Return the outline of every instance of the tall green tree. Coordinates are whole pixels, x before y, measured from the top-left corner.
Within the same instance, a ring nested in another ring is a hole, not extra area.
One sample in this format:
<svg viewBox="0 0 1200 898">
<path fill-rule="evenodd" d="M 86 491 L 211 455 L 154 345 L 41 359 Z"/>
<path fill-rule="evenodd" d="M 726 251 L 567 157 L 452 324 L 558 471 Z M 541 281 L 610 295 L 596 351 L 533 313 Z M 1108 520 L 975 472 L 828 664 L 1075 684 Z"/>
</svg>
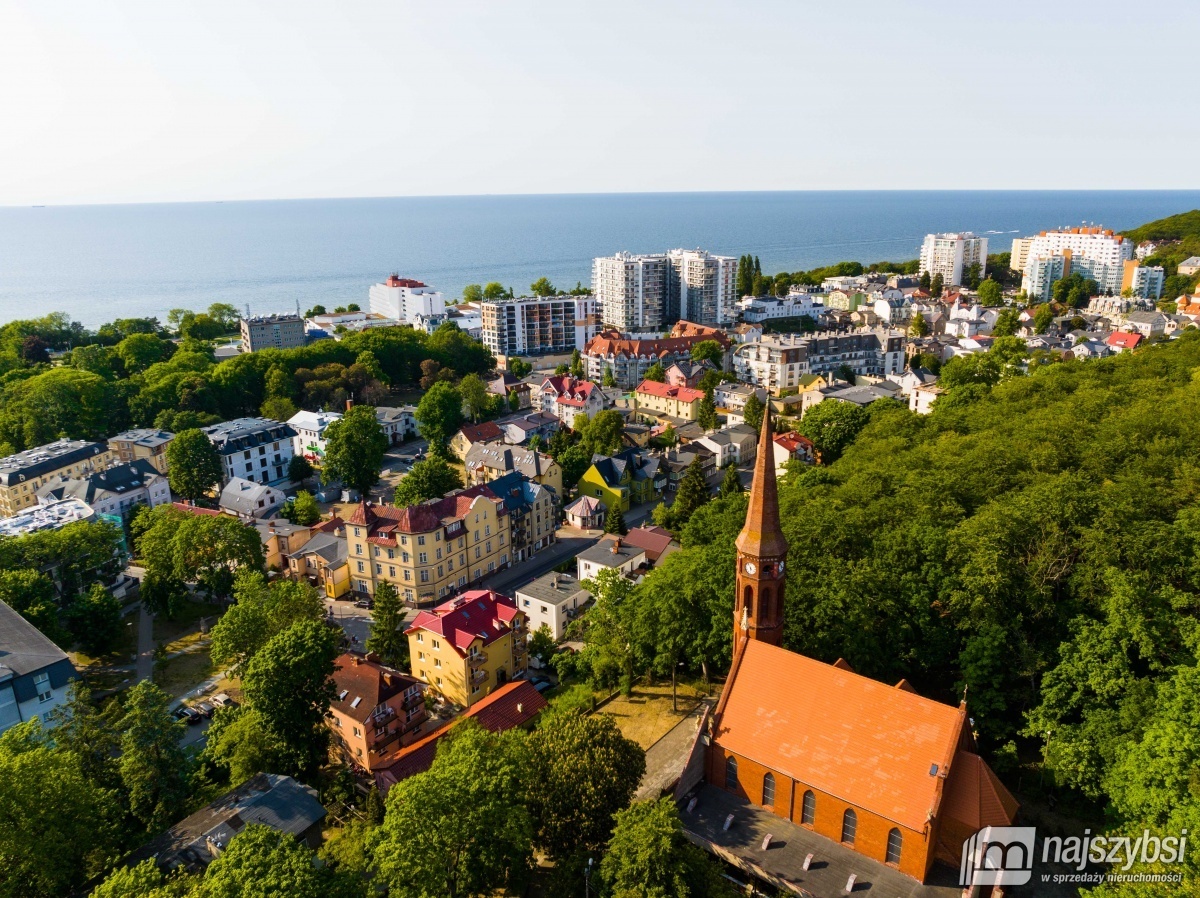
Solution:
<svg viewBox="0 0 1200 898">
<path fill-rule="evenodd" d="M 174 344 L 163 340 L 153 334 L 140 333 L 128 336 L 116 346 L 116 352 L 127 372 L 134 374 L 144 371 L 153 364 L 169 357 L 174 351 Z"/>
<path fill-rule="evenodd" d="M 141 681 L 128 691 L 122 721 L 120 773 L 131 812 L 150 832 L 158 831 L 182 817 L 189 794 L 188 760 L 179 742 L 186 725 L 170 714 L 171 698 L 151 681 Z"/>
<path fill-rule="evenodd" d="M 585 716 L 569 712 L 548 714 L 529 738 L 528 752 L 532 779 L 526 802 L 534 822 L 535 841 L 554 858 L 563 859 L 578 852 L 601 852 L 612 831 L 615 815 L 630 803 L 646 768 L 644 753 L 638 745 L 622 735 L 613 718 L 606 715 Z"/>
<path fill-rule="evenodd" d="M 210 654 L 215 664 L 230 667 L 239 676 L 252 657 L 273 637 L 300 621 L 321 621 L 324 616 L 324 606 L 316 590 L 306 583 L 290 580 L 279 580 L 269 584 L 260 570 L 243 569 L 237 573 L 233 590 L 236 601 L 217 622 L 211 631 Z"/>
<path fill-rule="evenodd" d="M 465 486 L 461 475 L 440 456 L 433 455 L 415 463 L 396 487 L 393 503 L 398 507 L 405 507 L 429 500 L 439 498 L 457 489 L 461 489 Z"/>
<path fill-rule="evenodd" d="M 312 775 L 324 761 L 327 755 L 329 735 L 325 720 L 333 694 L 332 677 L 339 639 L 333 629 L 318 621 L 300 620 L 269 639 L 247 664 L 243 681 L 243 691 L 249 706 L 261 716 L 267 730 L 279 739 L 291 772 Z"/>
<path fill-rule="evenodd" d="M 490 408 L 490 396 L 487 385 L 477 374 L 468 374 L 462 378 L 457 388 L 461 399 L 464 415 L 474 421 L 478 421 Z"/>
<path fill-rule="evenodd" d="M 35 719 L 11 727 L 0 736 L 0 816 L 5 823 L 0 829 L 0 898 L 55 898 L 73 892 L 116 860 L 119 847 L 118 823 L 120 816 L 116 795 L 86 777 L 80 758 L 72 752 L 55 749 Z"/>
<path fill-rule="evenodd" d="M 508 371 L 515 377 L 519 379 L 523 379 L 531 374 L 533 370 L 532 364 L 520 358 L 513 358 L 508 360 L 507 365 Z"/>
<path fill-rule="evenodd" d="M 981 305 L 988 307 L 994 307 L 999 305 L 1002 301 L 1002 290 L 1000 284 L 990 277 L 981 282 L 978 287 L 978 299 Z"/>
<path fill-rule="evenodd" d="M 209 865 L 194 898 L 275 898 L 286 895 L 290 898 L 348 898 L 353 894 L 362 894 L 362 885 L 330 868 L 316 864 L 316 856 L 308 847 L 288 833 L 260 824 L 250 824 L 238 833 L 223 852 Z"/>
<path fill-rule="evenodd" d="M 372 407 L 360 405 L 349 409 L 341 420 L 333 422 L 326 429 L 326 450 L 324 460 L 323 474 L 327 479 L 340 481 L 365 496 L 379 479 L 388 442 Z"/>
<path fill-rule="evenodd" d="M 394 668 L 407 667 L 409 658 L 408 641 L 402 630 L 405 617 L 402 601 L 397 590 L 390 582 L 382 581 L 376 586 L 369 637 L 365 646 L 368 651 L 377 654 L 383 663 Z"/>
<path fill-rule="evenodd" d="M 812 441 L 821 463 L 829 464 L 841 456 L 867 423 L 870 417 L 865 409 L 850 403 L 834 401 L 819 403 L 806 411 L 797 430 Z"/>
<path fill-rule="evenodd" d="M 559 293 L 547 277 L 541 277 L 532 283 L 530 288 L 533 295 L 541 297 L 555 296 Z"/>
<path fill-rule="evenodd" d="M 522 880 L 531 860 L 532 822 L 525 805 L 528 780 L 528 758 L 519 732 L 492 734 L 472 721 L 463 721 L 439 745 L 437 755 L 429 770 L 401 781 L 389 790 L 385 820 L 369 841 L 378 881 L 396 898 L 423 898 L 434 895 L 450 898 L 481 898 Z"/>
<path fill-rule="evenodd" d="M 321 519 L 321 509 L 313 494 L 304 490 L 300 490 L 291 504 L 290 514 L 285 515 L 292 523 L 302 526 L 308 526 L 318 523 Z"/>
<path fill-rule="evenodd" d="M 1014 336 L 1021 326 L 1020 313 L 1016 308 L 1006 308 L 999 313 L 995 324 L 993 328 L 992 335 L 996 337 L 1007 336 Z"/>
<path fill-rule="evenodd" d="M 606 894 L 618 898 L 684 898 L 728 894 L 700 848 L 691 844 L 684 835 L 676 805 L 670 798 L 655 801 L 637 802 L 616 815 L 616 823 L 607 852 L 600 864 L 599 872 Z"/>
<path fill-rule="evenodd" d="M 420 401 L 415 415 L 419 432 L 428 442 L 431 454 L 446 457 L 450 441 L 463 424 L 462 401 L 454 387 L 446 383 L 435 383 L 425 394 Z"/>
<path fill-rule="evenodd" d="M 706 431 L 716 430 L 718 423 L 718 419 L 713 395 L 713 391 L 709 390 L 705 394 L 704 398 L 699 403 L 697 414 L 697 423 Z"/>
<path fill-rule="evenodd" d="M 711 499 L 711 493 L 701 465 L 701 459 L 697 456 L 689 464 L 681 480 L 674 500 L 670 507 L 674 529 L 681 529 L 687 522 L 693 513 Z"/>
<path fill-rule="evenodd" d="M 691 358 L 695 361 L 706 361 L 710 362 L 718 368 L 722 366 L 724 355 L 724 351 L 719 343 L 715 340 L 704 340 L 697 343 L 693 348 L 691 352 Z"/>
<path fill-rule="evenodd" d="M 0 600 L 17 612 L 51 640 L 57 643 L 65 642 L 66 636 L 60 623 L 55 584 L 47 575 L 38 570 L 22 569 L 0 570 Z"/>
<path fill-rule="evenodd" d="M 89 590 L 75 597 L 67 609 L 66 615 L 69 629 L 77 642 L 88 653 L 94 655 L 108 654 L 118 648 L 124 627 L 120 602 L 102 583 L 94 583 Z"/>
<path fill-rule="evenodd" d="M 312 464 L 302 455 L 297 454 L 293 456 L 289 462 L 288 471 L 288 479 L 299 486 L 304 486 L 307 480 L 313 476 L 314 472 Z"/>
<path fill-rule="evenodd" d="M 644 375 L 644 380 L 658 382 L 660 383 L 665 382 L 665 369 L 660 362 L 654 362 L 646 371 Z"/>
<path fill-rule="evenodd" d="M 735 464 L 731 463 L 726 466 L 725 471 L 720 489 L 720 495 L 723 497 L 737 495 L 743 492 L 743 486 L 741 482 L 738 470 Z"/>
<path fill-rule="evenodd" d="M 192 429 L 179 432 L 167 447 L 168 479 L 172 491 L 194 502 L 201 500 L 211 491 L 215 489 L 222 479 L 224 472 L 220 456 L 215 446 L 200 429 Z"/>
<path fill-rule="evenodd" d="M 616 409 L 603 409 L 590 418 L 582 416 L 576 418 L 575 429 L 580 434 L 580 446 L 589 454 L 613 455 L 622 448 L 625 418 Z"/>
<path fill-rule="evenodd" d="M 940 297 L 944 291 L 944 279 L 942 274 L 939 272 L 934 274 L 931 280 L 931 295 L 934 297 Z"/>
<path fill-rule="evenodd" d="M 614 503 L 612 507 L 606 511 L 603 532 L 610 534 L 624 535 L 629 531 L 619 504 Z"/>
<path fill-rule="evenodd" d="M 122 710 L 118 702 L 110 701 L 102 708 L 97 706 L 93 692 L 83 679 L 72 681 L 68 690 L 67 699 L 45 716 L 55 748 L 61 751 L 72 753 L 78 758 L 84 777 L 90 782 L 114 791 L 121 786 L 118 764 Z"/>
<path fill-rule="evenodd" d="M 762 428 L 762 417 L 765 409 L 765 405 L 762 400 L 758 398 L 757 393 L 753 393 L 746 401 L 743 411 L 743 416 L 745 424 L 757 432 Z"/>
<path fill-rule="evenodd" d="M 922 337 L 928 335 L 929 331 L 929 326 L 922 312 L 918 312 L 913 315 L 909 325 L 909 332 L 911 336 Z"/>
</svg>

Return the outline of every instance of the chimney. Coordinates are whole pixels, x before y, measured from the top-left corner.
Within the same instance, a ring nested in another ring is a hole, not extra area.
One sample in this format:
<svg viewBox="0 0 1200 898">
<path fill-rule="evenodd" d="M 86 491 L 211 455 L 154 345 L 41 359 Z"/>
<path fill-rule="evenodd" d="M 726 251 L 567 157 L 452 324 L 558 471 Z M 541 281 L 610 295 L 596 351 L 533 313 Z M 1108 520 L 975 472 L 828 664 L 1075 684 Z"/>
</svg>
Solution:
<svg viewBox="0 0 1200 898">
<path fill-rule="evenodd" d="M 552 587 L 557 591 L 559 582 L 556 574 L 552 579 Z"/>
<path fill-rule="evenodd" d="M 614 540 L 612 549 L 611 551 L 613 555 L 618 554 L 621 547 L 621 541 L 618 537 L 618 539 Z"/>
<path fill-rule="evenodd" d="M 345 407 L 348 412 L 353 406 L 355 400 L 347 398 Z"/>
</svg>

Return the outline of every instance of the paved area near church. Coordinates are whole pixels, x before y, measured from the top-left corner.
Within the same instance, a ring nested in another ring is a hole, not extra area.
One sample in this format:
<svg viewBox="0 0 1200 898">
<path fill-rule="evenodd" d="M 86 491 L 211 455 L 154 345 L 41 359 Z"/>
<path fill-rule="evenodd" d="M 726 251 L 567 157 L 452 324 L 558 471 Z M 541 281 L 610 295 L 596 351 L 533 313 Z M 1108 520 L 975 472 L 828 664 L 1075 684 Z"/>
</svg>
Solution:
<svg viewBox="0 0 1200 898">
<path fill-rule="evenodd" d="M 687 762 L 696 738 L 702 715 L 716 703 L 711 700 L 702 700 L 696 708 L 646 751 L 646 770 L 634 800 L 656 799 L 679 779 Z"/>
<path fill-rule="evenodd" d="M 852 873 L 858 877 L 852 894 L 879 898 L 959 898 L 961 891 L 954 883 L 958 872 L 935 866 L 930 885 L 924 885 L 892 868 L 836 844 L 806 829 L 715 787 L 704 785 L 697 792 L 697 804 L 691 813 L 682 805 L 680 815 L 689 838 L 733 865 L 774 885 L 788 893 L 813 898 L 839 898 L 848 894 L 845 887 Z M 803 870 L 803 862 L 810 851 L 815 857 L 808 871 Z M 764 851 L 761 846 L 767 834 L 773 835 L 771 846 Z M 735 820 L 727 831 L 722 828 L 729 813 Z"/>
</svg>

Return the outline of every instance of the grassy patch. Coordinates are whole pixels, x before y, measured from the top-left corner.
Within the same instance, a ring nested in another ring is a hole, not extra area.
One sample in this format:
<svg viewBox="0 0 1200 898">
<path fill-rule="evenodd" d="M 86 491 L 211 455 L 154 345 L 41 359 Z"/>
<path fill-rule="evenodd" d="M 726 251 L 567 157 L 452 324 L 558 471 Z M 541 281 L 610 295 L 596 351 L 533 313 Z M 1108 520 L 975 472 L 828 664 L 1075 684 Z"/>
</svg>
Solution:
<svg viewBox="0 0 1200 898">
<path fill-rule="evenodd" d="M 81 650 L 69 652 L 70 657 L 76 668 L 86 672 L 86 668 L 113 665 L 120 665 L 128 663 L 133 659 L 136 651 L 138 620 L 138 614 L 131 614 L 124 618 L 120 636 L 113 651 L 105 655 L 99 656 L 93 656 Z"/>
<path fill-rule="evenodd" d="M 155 663 L 153 679 L 162 689 L 174 697 L 180 697 L 194 689 L 216 672 L 207 648 Z"/>
<path fill-rule="evenodd" d="M 618 696 L 602 708 L 599 713 L 608 714 L 614 718 L 623 735 L 639 744 L 643 749 L 647 749 L 690 713 L 696 707 L 703 693 L 689 684 L 682 683 L 678 684 L 678 711 L 672 710 L 671 686 L 669 682 L 652 686 L 638 685 L 630 697 Z"/>
<path fill-rule="evenodd" d="M 175 651 L 187 644 L 186 637 L 192 637 L 192 641 L 196 640 L 194 634 L 199 633 L 201 620 L 206 618 L 210 629 L 222 611 L 221 606 L 191 599 L 183 599 L 173 617 L 169 619 L 163 615 L 156 615 L 153 622 L 153 636 L 157 645 L 166 645 L 168 651 Z"/>
<path fill-rule="evenodd" d="M 103 692 L 132 686 L 136 675 L 133 670 L 89 670 L 85 669 L 81 671 L 89 687 L 96 692 Z"/>
</svg>

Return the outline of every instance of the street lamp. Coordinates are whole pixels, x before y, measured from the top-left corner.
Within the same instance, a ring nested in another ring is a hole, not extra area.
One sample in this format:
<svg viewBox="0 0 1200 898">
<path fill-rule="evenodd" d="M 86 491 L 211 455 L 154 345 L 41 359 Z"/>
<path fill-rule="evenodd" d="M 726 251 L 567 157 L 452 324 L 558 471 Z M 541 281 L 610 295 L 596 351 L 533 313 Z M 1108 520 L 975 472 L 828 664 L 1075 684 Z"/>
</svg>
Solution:
<svg viewBox="0 0 1200 898">
<path fill-rule="evenodd" d="M 590 898 L 590 875 L 593 863 L 593 860 L 590 856 L 585 871 L 585 898 Z"/>
</svg>

